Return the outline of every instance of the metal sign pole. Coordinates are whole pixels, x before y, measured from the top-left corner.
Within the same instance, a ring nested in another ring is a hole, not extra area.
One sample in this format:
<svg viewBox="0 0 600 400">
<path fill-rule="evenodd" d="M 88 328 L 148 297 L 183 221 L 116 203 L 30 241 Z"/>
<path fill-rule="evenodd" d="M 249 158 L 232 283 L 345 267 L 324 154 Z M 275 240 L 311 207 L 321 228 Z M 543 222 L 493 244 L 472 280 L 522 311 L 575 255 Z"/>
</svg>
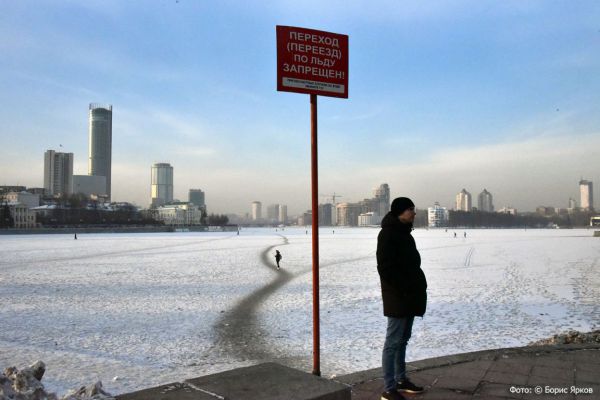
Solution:
<svg viewBox="0 0 600 400">
<path fill-rule="evenodd" d="M 319 225 L 318 180 L 317 123 L 317 95 L 341 98 L 348 98 L 348 35 L 334 33 L 298 27 L 276 25 L 277 47 L 277 91 L 310 94 L 311 116 L 311 148 L 312 236 L 313 292 L 313 374 L 320 377 L 320 316 L 319 293 Z"/>
<path fill-rule="evenodd" d="M 313 375 L 321 376 L 320 367 L 320 318 L 319 295 L 319 242 L 318 231 L 319 227 L 318 222 L 318 163 L 317 140 L 317 95 L 310 93 L 311 117 L 311 171 L 312 193 L 312 254 L 313 276 L 313 371 Z"/>
</svg>

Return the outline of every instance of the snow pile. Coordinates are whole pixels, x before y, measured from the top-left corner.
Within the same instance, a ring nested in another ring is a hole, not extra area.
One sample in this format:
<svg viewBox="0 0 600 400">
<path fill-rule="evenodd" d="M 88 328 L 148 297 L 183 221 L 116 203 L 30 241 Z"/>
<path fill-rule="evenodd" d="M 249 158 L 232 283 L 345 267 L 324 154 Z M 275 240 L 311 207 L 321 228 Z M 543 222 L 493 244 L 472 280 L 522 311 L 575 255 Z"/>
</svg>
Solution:
<svg viewBox="0 0 600 400">
<path fill-rule="evenodd" d="M 574 330 L 571 330 L 565 333 L 555 335 L 551 338 L 538 341 L 529 344 L 533 346 L 540 345 L 572 344 L 600 343 L 600 330 L 595 330 L 591 332 L 585 333 Z"/>
<path fill-rule="evenodd" d="M 41 380 L 45 372 L 45 365 L 42 361 L 38 361 L 25 369 L 19 370 L 15 367 L 6 368 L 0 375 L 0 400 L 58 400 L 58 397 L 53 393 L 47 393 L 45 390 Z M 77 390 L 73 390 L 66 394 L 61 400 L 115 400 L 112 396 L 102 390 L 102 383 L 99 381 L 94 384 L 87 387 L 82 387 Z"/>
</svg>

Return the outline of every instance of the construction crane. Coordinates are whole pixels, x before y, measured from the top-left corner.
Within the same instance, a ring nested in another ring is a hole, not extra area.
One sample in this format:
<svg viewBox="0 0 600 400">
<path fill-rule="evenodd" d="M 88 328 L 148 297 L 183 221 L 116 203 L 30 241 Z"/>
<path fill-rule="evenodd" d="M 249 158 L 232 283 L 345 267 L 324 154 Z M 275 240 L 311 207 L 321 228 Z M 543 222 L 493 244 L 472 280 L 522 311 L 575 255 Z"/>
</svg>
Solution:
<svg viewBox="0 0 600 400">
<path fill-rule="evenodd" d="M 324 197 L 328 199 L 331 199 L 333 204 L 335 205 L 336 203 L 336 198 L 340 198 L 344 196 L 340 195 L 339 195 L 334 192 L 333 194 L 321 194 L 320 197 Z"/>
</svg>

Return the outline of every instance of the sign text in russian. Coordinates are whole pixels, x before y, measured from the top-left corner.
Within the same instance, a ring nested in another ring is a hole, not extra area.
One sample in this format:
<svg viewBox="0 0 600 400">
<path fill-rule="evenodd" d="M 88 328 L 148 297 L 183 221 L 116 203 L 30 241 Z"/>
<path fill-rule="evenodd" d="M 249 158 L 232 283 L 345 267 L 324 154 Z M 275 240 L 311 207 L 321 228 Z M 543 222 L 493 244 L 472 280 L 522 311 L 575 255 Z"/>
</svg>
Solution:
<svg viewBox="0 0 600 400">
<path fill-rule="evenodd" d="M 348 98 L 348 36 L 344 35 L 303 28 L 283 26 L 277 26 L 277 90 L 344 98 Z"/>
</svg>

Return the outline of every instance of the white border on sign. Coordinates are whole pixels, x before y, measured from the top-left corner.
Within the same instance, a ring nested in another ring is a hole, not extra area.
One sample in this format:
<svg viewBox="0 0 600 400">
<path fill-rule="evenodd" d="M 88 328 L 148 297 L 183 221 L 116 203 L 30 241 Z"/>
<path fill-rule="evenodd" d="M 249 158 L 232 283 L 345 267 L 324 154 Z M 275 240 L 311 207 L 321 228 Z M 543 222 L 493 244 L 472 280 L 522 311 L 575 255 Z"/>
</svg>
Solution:
<svg viewBox="0 0 600 400">
<path fill-rule="evenodd" d="M 282 85 L 285 87 L 289 87 L 305 89 L 344 94 L 345 90 L 345 85 L 332 83 L 312 81 L 293 78 L 282 77 Z"/>
</svg>

